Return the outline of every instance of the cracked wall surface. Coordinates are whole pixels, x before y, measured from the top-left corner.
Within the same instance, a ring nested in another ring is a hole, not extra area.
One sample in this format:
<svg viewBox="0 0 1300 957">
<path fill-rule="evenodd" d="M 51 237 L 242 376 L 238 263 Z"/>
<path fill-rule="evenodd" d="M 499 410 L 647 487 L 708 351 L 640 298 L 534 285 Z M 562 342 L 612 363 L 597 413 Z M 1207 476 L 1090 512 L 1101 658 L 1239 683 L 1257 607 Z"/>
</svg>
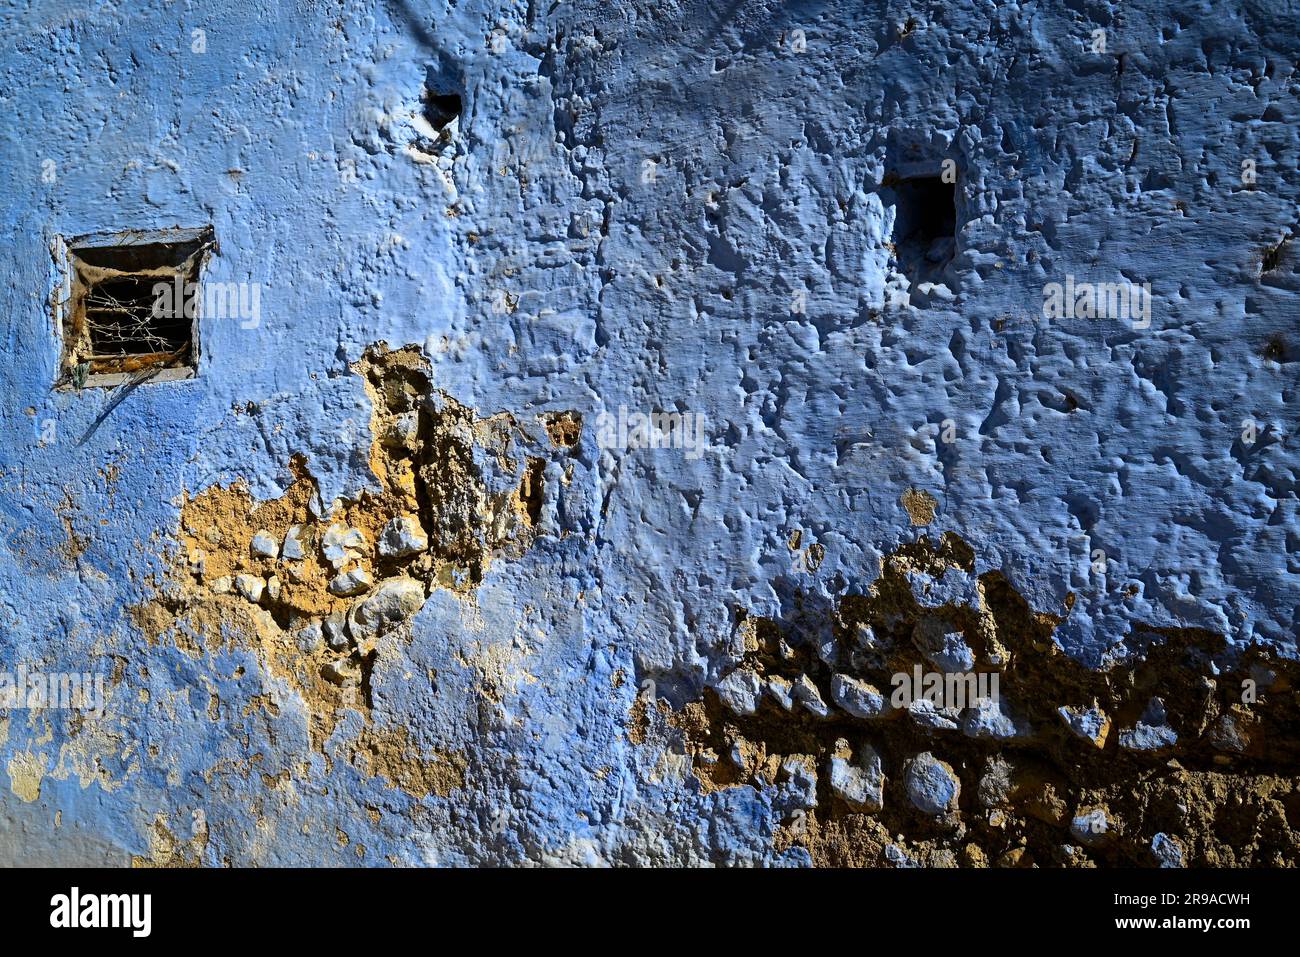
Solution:
<svg viewBox="0 0 1300 957">
<path fill-rule="evenodd" d="M 0 12 L 0 167 L 6 175 L 0 476 L 0 669 L 100 675 L 103 708 L 0 708 L 0 862 L 161 866 L 284 865 L 1295 866 L 1300 845 L 1296 399 L 1300 120 L 1296 9 L 1285 3 L 672 2 L 247 4 L 27 0 Z M 60 337 L 61 243 L 93 233 L 212 228 L 203 282 L 257 284 L 260 316 L 203 315 L 195 377 L 78 389 Z M 1149 313 L 1047 315 L 1045 289 L 1076 282 L 1150 284 Z M 993 705 L 890 700 L 898 674 L 997 680 Z M 953 210 L 927 210 L 920 180 L 952 173 Z"/>
</svg>

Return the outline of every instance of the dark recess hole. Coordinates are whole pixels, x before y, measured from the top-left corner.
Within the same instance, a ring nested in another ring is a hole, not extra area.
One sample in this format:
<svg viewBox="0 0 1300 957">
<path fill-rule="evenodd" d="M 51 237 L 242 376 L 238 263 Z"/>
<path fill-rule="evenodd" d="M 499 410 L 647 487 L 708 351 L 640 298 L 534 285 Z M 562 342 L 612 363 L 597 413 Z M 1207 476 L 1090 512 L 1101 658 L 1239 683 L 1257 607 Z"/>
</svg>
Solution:
<svg viewBox="0 0 1300 957">
<path fill-rule="evenodd" d="M 78 261 L 92 266 L 123 271 L 136 271 L 180 268 L 199 250 L 201 242 L 179 242 L 175 243 L 153 242 L 114 246 L 91 246 L 74 248 L 74 252 Z"/>
<path fill-rule="evenodd" d="M 545 464 L 543 460 L 529 456 L 527 466 L 520 489 L 520 499 L 531 524 L 536 526 L 541 516 L 543 502 L 544 476 Z"/>
<path fill-rule="evenodd" d="M 179 309 L 174 316 L 155 316 L 154 304 L 157 300 L 154 290 L 155 284 L 166 281 L 154 276 L 144 277 L 123 277 L 104 280 L 91 287 L 85 298 L 85 314 L 93 355 L 101 358 L 176 352 L 190 339 L 192 321 Z"/>
<path fill-rule="evenodd" d="M 957 216 L 955 182 L 945 182 L 945 176 L 923 175 L 904 177 L 892 172 L 884 179 L 882 200 L 894 207 L 895 217 L 892 239 L 895 260 L 900 271 L 908 280 L 913 305 L 926 305 L 929 293 L 921 285 L 952 286 L 953 277 L 944 275 L 956 251 Z"/>
<path fill-rule="evenodd" d="M 951 261 L 955 248 L 956 219 L 955 184 L 944 182 L 940 175 L 902 180 L 894 186 L 896 215 L 894 240 L 898 261 L 913 282 L 929 279 L 939 273 Z"/>
<path fill-rule="evenodd" d="M 1265 358 L 1277 363 L 1284 363 L 1288 361 L 1288 354 L 1286 342 L 1280 335 L 1275 335 L 1268 340 L 1263 349 L 1263 354 Z"/>
<path fill-rule="evenodd" d="M 1276 244 L 1266 250 L 1262 260 L 1261 273 L 1269 273 L 1277 269 L 1281 263 L 1284 250 L 1292 237 L 1292 233 L 1287 233 Z"/>
<path fill-rule="evenodd" d="M 423 113 L 425 118 L 434 129 L 441 132 L 454 120 L 461 115 L 463 107 L 462 100 L 459 94 L 452 93 L 444 94 L 427 93 Z"/>
</svg>

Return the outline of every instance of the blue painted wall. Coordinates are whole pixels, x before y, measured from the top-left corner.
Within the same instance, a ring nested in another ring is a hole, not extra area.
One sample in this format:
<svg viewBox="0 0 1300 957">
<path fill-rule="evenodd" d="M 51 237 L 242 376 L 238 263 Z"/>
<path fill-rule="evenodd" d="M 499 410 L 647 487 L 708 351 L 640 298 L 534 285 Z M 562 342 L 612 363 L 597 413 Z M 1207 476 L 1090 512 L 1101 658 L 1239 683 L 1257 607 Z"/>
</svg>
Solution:
<svg viewBox="0 0 1300 957">
<path fill-rule="evenodd" d="M 1297 246 L 1278 243 L 1298 230 L 1297 8 L 1279 3 L 586 3 L 47 3 L 4 11 L 0 67 L 4 341 L 0 432 L 0 658 L 6 664 L 119 675 L 102 718 L 13 709 L 0 719 L 0 859 L 123 863 L 156 849 L 159 820 L 206 863 L 807 862 L 804 850 L 775 851 L 775 787 L 704 792 L 661 745 L 629 740 L 634 698 L 647 678 L 674 704 L 693 699 L 729 669 L 737 610 L 778 620 L 869 588 L 882 557 L 918 535 L 899 496 L 920 488 L 939 502 L 929 533 L 956 532 L 975 549 L 978 570 L 1001 569 L 1034 609 L 1065 616 L 1055 640 L 1091 667 L 1124 656 L 1125 638 L 1144 628 L 1199 628 L 1295 656 L 1300 564 L 1296 509 Z M 377 341 L 423 348 L 435 387 L 487 417 L 579 411 L 586 425 L 567 482 L 551 465 L 541 535 L 520 559 L 495 562 L 472 597 L 434 590 L 400 655 L 377 664 L 375 723 L 406 726 L 469 762 L 464 788 L 418 799 L 331 756 L 364 720 L 346 712 L 323 753 L 309 747 L 304 703 L 283 692 L 275 718 L 245 706 L 271 686 L 254 649 L 236 644 L 198 657 L 144 636 L 133 613 L 168 579 L 183 496 L 238 481 L 266 500 L 288 487 L 290 457 L 303 454 L 327 504 L 372 489 L 368 396 L 351 363 Z M 210 226 L 220 243 L 206 278 L 262 284 L 260 324 L 205 320 L 198 378 L 140 386 L 79 446 L 111 392 L 53 390 L 61 349 L 50 306 L 56 239 L 107 230 Z M 958 169 L 956 254 L 938 290 L 912 290 L 893 262 L 887 173 L 932 172 L 946 158 Z M 1152 283 L 1150 328 L 1115 319 L 1044 319 L 1043 286 L 1066 278 Z M 591 423 L 618 408 L 702 413 L 708 445 L 697 459 L 678 449 L 600 449 Z M 451 143 L 432 144 L 417 118 L 427 86 L 464 97 Z M 793 531 L 825 549 L 820 565 L 788 546 Z M 480 693 L 485 673 L 506 689 L 493 701 Z"/>
</svg>

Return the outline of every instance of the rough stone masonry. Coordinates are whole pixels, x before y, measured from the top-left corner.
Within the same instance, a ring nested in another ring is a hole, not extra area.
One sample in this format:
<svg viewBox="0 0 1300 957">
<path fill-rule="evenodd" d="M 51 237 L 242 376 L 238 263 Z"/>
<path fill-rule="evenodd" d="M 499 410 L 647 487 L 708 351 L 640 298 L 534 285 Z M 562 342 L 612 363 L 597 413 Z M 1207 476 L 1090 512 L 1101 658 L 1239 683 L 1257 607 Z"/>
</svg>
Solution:
<svg viewBox="0 0 1300 957">
<path fill-rule="evenodd" d="M 180 865 L 664 864 L 1067 867 L 1300 865 L 1300 533 L 1297 521 L 1300 252 L 1300 36 L 1295 3 L 1248 0 L 569 2 L 22 2 L 0 13 L 4 348 L 0 352 L 0 672 L 101 678 L 102 708 L 12 689 L 0 709 L 0 863 Z"/>
</svg>

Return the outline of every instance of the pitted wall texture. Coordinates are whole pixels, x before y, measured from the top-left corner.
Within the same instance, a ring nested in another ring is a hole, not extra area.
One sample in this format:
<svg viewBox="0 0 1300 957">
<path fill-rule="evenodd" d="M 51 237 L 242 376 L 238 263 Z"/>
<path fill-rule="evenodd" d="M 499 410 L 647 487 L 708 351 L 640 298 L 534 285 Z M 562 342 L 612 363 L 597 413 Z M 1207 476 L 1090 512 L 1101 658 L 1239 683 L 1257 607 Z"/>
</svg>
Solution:
<svg viewBox="0 0 1300 957">
<path fill-rule="evenodd" d="M 105 3 L 22 0 L 0 15 L 4 261 L 0 490 L 0 665 L 105 677 L 103 712 L 13 707 L 0 716 L 0 861 L 40 863 L 423 865 L 510 864 L 1296 864 L 1300 855 L 1300 752 L 1294 666 L 1300 590 L 1296 439 L 1300 42 L 1295 4 L 1270 2 L 778 3 Z M 58 388 L 60 242 L 112 230 L 210 227 L 218 241 L 203 280 L 258 285 L 258 319 L 203 316 L 198 376 L 129 390 Z M 916 667 L 1000 675 L 997 713 L 877 708 L 891 675 Z M 900 212 L 909 179 L 952 174 L 956 227 L 923 283 L 907 258 Z M 1146 315 L 1045 314 L 1045 287 L 1065 283 L 1150 284 Z M 630 416 L 679 412 L 701 441 L 645 448 Z M 431 97 L 460 98 L 461 114 L 440 132 Z"/>
</svg>

